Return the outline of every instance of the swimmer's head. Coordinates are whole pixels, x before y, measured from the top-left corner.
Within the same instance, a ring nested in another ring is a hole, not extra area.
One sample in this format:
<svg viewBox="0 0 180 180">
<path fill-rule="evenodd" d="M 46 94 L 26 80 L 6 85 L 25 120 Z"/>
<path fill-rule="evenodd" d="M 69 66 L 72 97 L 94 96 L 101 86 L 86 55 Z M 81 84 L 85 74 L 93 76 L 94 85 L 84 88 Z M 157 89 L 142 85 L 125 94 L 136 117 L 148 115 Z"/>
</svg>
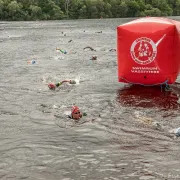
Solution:
<svg viewBox="0 0 180 180">
<path fill-rule="evenodd" d="M 55 90 L 56 86 L 54 84 L 50 83 L 51 84 L 48 84 L 49 89 L 54 90 Z"/>
<path fill-rule="evenodd" d="M 81 118 L 82 116 L 82 115 L 78 107 L 77 106 L 73 106 L 71 110 L 71 115 L 73 119 L 77 120 Z"/>
</svg>

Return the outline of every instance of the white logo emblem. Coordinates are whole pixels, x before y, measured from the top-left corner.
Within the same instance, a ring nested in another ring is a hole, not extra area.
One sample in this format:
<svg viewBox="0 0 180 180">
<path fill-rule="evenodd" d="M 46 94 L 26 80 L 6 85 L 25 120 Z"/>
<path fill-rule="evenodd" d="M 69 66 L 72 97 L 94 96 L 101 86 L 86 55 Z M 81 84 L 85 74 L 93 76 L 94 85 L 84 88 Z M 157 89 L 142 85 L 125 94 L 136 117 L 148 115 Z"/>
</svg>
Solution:
<svg viewBox="0 0 180 180">
<path fill-rule="evenodd" d="M 145 37 L 141 37 L 141 38 L 136 39 L 132 44 L 130 49 L 131 55 L 134 61 L 139 64 L 144 65 L 151 64 L 149 63 L 153 62 L 156 57 L 157 53 L 157 47 L 159 44 L 159 40 L 156 44 L 150 39 Z M 162 40 L 162 39 L 163 38 L 159 39 Z"/>
</svg>

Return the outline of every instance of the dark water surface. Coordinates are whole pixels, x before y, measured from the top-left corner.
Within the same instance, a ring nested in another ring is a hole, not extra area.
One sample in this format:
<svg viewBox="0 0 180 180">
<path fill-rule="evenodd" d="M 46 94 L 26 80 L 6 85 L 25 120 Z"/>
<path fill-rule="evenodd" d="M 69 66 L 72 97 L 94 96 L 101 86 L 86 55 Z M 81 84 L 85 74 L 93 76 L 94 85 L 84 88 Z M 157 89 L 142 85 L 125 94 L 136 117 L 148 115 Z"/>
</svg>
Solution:
<svg viewBox="0 0 180 180">
<path fill-rule="evenodd" d="M 117 82 L 117 61 L 116 52 L 108 51 L 116 47 L 116 26 L 131 20 L 129 19 L 103 19 L 97 20 L 25 22 L 0 22 L 1 59 L 0 64 L 0 105 L 0 179 L 5 180 L 25 179 L 30 180 L 117 180 L 126 179 L 130 180 L 169 179 L 180 179 L 180 140 L 172 135 L 169 130 L 180 127 L 180 103 L 179 99 L 180 87 L 179 83 L 172 85 L 173 92 L 163 92 L 160 87 L 150 87 L 128 86 Z M 87 116 L 82 118 L 80 122 L 76 123 L 66 118 L 66 114 L 74 103 L 78 105 L 82 111 L 87 113 Z M 80 79 L 79 85 L 63 85 L 54 92 L 47 88 L 47 83 L 54 83 L 66 79 L 76 79 Z M 56 47 L 66 50 L 67 54 L 56 53 Z M 96 51 L 84 49 L 87 45 L 93 47 Z M 36 64 L 28 64 L 27 60 L 36 60 Z M 97 56 L 97 61 L 91 61 L 92 54 Z"/>
</svg>

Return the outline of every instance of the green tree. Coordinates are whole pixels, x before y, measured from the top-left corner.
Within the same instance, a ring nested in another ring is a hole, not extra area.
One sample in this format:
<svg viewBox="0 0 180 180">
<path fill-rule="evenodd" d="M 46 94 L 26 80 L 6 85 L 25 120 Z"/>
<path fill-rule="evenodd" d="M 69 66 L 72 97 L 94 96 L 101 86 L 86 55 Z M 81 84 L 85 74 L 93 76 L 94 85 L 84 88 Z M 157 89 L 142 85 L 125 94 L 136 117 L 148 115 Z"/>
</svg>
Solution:
<svg viewBox="0 0 180 180">
<path fill-rule="evenodd" d="M 97 0 L 95 3 L 95 5 L 97 9 L 97 17 L 95 18 L 100 18 L 103 14 L 104 18 L 105 16 L 104 10 L 105 12 L 104 7 L 105 5 L 104 0 Z M 107 14 L 107 16 L 108 16 L 108 15 Z"/>
<path fill-rule="evenodd" d="M 119 12 L 120 14 L 120 7 L 119 7 L 121 4 L 121 0 L 111 0 L 113 1 L 109 2 L 111 4 L 111 8 L 112 16 L 115 17 L 120 17 Z"/>
<path fill-rule="evenodd" d="M 163 16 L 180 15 L 180 0 L 0 0 L 0 20 L 50 20 L 60 19 L 67 18 L 73 19 L 84 18 L 100 18 L 101 16 L 106 18 L 111 17 L 127 17 L 150 16 Z"/>
<path fill-rule="evenodd" d="M 87 18 L 97 18 L 98 16 L 98 10 L 96 6 L 97 2 L 97 0 L 86 0 L 85 3 L 86 3 L 87 11 Z"/>
<path fill-rule="evenodd" d="M 112 7 L 110 3 L 105 3 L 104 6 L 104 13 L 102 10 L 101 15 L 101 17 L 109 18 L 113 17 L 111 10 Z"/>
<path fill-rule="evenodd" d="M 146 10 L 143 12 L 144 16 L 157 16 L 155 17 L 161 16 L 161 11 L 157 8 L 151 8 L 153 9 Z"/>
<path fill-rule="evenodd" d="M 124 2 L 126 1 L 122 1 L 118 7 L 118 17 L 127 17 L 128 15 L 127 14 L 129 10 L 128 5 Z"/>
<path fill-rule="evenodd" d="M 127 14 L 129 17 L 133 17 L 137 16 L 138 12 L 139 14 L 140 8 L 140 7 L 138 3 L 134 0 L 130 0 L 128 1 L 127 2 L 128 10 Z"/>
<path fill-rule="evenodd" d="M 88 18 L 87 15 L 87 9 L 86 5 L 83 5 L 81 9 L 79 11 L 79 18 Z"/>
<path fill-rule="evenodd" d="M 81 15 L 80 16 L 81 12 L 80 11 L 84 4 L 83 3 L 81 0 L 72 0 L 69 8 L 69 17 L 72 19 L 78 19 Z"/>
<path fill-rule="evenodd" d="M 24 14 L 22 12 L 22 4 L 21 3 L 17 3 L 17 1 L 13 0 L 15 1 L 13 1 L 9 3 L 7 9 L 8 7 L 8 11 L 10 19 L 15 20 L 21 20 L 22 18 L 21 19 L 22 16 L 20 15 Z"/>
<path fill-rule="evenodd" d="M 58 19 L 62 19 L 64 15 L 64 13 L 62 12 L 60 7 L 56 5 L 54 1 L 50 0 L 39 0 L 38 6 L 41 7 L 42 10 L 42 14 L 40 18 L 44 20 L 48 20 L 53 19 L 51 20 Z"/>
<path fill-rule="evenodd" d="M 4 8 L 4 4 L 3 0 L 0 0 L 0 20 L 3 20 L 3 16 Z"/>
<path fill-rule="evenodd" d="M 176 5 L 174 9 L 174 15 L 179 16 L 180 16 L 180 0 L 176 0 Z"/>
<path fill-rule="evenodd" d="M 145 5 L 145 0 L 137 0 L 138 6 L 139 4 L 139 9 L 140 11 L 144 11 L 145 7 L 146 3 Z"/>
<path fill-rule="evenodd" d="M 34 5 L 30 5 L 29 9 L 30 13 L 30 17 L 32 20 L 36 20 L 39 19 L 40 16 L 42 16 L 42 11 L 41 7 L 36 6 Z"/>
<path fill-rule="evenodd" d="M 173 14 L 173 10 L 172 9 L 169 5 L 167 1 L 168 0 L 152 0 L 152 5 L 154 8 L 158 8 L 161 12 L 161 15 L 164 16 L 171 16 Z"/>
</svg>

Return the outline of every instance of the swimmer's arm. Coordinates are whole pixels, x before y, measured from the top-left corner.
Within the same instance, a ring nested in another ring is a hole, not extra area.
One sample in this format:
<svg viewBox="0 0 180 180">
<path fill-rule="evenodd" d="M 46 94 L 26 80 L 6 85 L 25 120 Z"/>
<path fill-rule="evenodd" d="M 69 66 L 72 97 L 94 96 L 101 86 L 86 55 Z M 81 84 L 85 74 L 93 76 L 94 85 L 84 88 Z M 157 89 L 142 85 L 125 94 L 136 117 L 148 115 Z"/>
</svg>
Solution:
<svg viewBox="0 0 180 180">
<path fill-rule="evenodd" d="M 57 87 L 58 87 L 64 83 L 67 82 L 69 82 L 70 84 L 71 80 L 64 80 L 62 81 L 57 83 L 56 86 Z"/>
<path fill-rule="evenodd" d="M 64 80 L 60 83 L 71 82 L 71 80 L 70 80 Z"/>
</svg>

